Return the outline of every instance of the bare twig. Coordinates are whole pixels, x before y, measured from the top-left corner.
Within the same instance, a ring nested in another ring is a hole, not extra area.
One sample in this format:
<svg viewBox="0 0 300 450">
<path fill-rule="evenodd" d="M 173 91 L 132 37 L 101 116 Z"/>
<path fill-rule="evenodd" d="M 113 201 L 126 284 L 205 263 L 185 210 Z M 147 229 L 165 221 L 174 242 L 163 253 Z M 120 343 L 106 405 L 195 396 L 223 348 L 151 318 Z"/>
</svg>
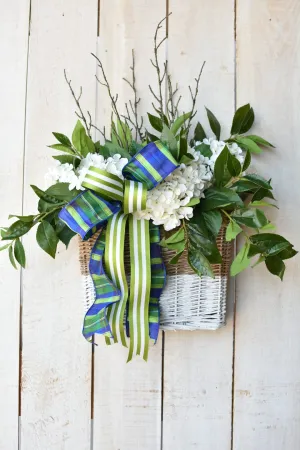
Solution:
<svg viewBox="0 0 300 450">
<path fill-rule="evenodd" d="M 72 87 L 71 81 L 67 77 L 66 70 L 64 70 L 64 76 L 67 83 L 69 87 L 71 93 L 74 99 L 76 104 L 79 111 L 80 112 L 75 112 L 78 117 L 78 118 L 82 120 L 85 126 L 88 135 L 91 139 L 91 126 L 92 128 L 91 120 L 91 116 L 89 112 L 87 112 L 87 113 L 89 117 L 89 123 L 87 120 L 83 111 L 81 107 L 80 101 L 82 94 L 82 87 L 80 87 L 80 91 L 78 96 L 77 97 Z"/>
<path fill-rule="evenodd" d="M 199 85 L 202 73 L 206 62 L 204 61 L 200 70 L 199 74 L 197 78 L 195 78 L 196 86 L 195 84 L 195 89 L 194 94 L 190 85 L 189 88 L 189 89 L 192 101 L 192 105 L 191 116 L 190 116 L 187 124 L 185 129 L 186 133 L 186 135 L 188 135 L 191 125 L 192 120 L 195 116 L 197 112 L 195 108 L 196 106 L 196 101 L 198 96 L 199 90 Z"/>
<path fill-rule="evenodd" d="M 129 104 L 131 109 L 131 113 L 127 103 L 125 104 L 127 116 L 123 115 L 122 117 L 126 120 L 130 122 L 133 126 L 135 130 L 135 140 L 139 139 L 143 142 L 144 136 L 142 131 L 143 123 L 143 118 L 139 124 L 138 113 L 138 106 L 140 102 L 140 98 L 137 94 L 136 84 L 135 67 L 135 57 L 134 50 L 132 50 L 132 65 L 130 68 L 132 72 L 132 79 L 131 83 L 128 79 L 124 78 L 123 79 L 130 87 L 134 94 L 134 98 L 133 102 L 129 99 Z M 132 112 L 133 117 L 134 118 L 130 117 Z"/>
<path fill-rule="evenodd" d="M 154 39 L 154 61 L 150 58 L 151 63 L 155 69 L 157 74 L 158 88 L 158 94 L 154 93 L 154 92 L 151 86 L 149 86 L 150 91 L 154 98 L 158 103 L 159 106 L 158 109 L 160 111 L 160 115 L 162 122 L 164 119 L 164 110 L 163 89 L 163 82 L 166 76 L 167 72 L 167 65 L 168 64 L 164 63 L 164 68 L 162 72 L 159 63 L 158 52 L 160 47 L 167 38 L 167 36 L 163 37 L 159 42 L 158 37 L 158 33 L 162 26 L 163 22 L 167 20 L 167 18 L 171 13 L 159 22 L 156 28 Z"/>
<path fill-rule="evenodd" d="M 102 75 L 104 81 L 102 81 L 96 76 L 98 75 L 95 76 L 98 83 L 105 87 L 106 87 L 110 100 L 111 100 L 112 110 L 116 117 L 122 129 L 125 142 L 126 142 L 127 149 L 129 149 L 129 143 L 126 134 L 126 130 L 124 125 L 121 119 L 121 116 L 117 108 L 118 94 L 114 96 L 112 93 L 103 65 L 101 61 L 96 55 L 92 53 L 92 55 L 97 61 L 99 69 L 100 68 Z M 112 127 L 115 132 L 115 126 L 113 124 Z M 122 146 L 121 142 L 118 143 Z M 113 120 L 112 121 L 112 125 L 113 123 L 114 124 Z M 117 132 L 116 135 L 118 136 Z"/>
</svg>

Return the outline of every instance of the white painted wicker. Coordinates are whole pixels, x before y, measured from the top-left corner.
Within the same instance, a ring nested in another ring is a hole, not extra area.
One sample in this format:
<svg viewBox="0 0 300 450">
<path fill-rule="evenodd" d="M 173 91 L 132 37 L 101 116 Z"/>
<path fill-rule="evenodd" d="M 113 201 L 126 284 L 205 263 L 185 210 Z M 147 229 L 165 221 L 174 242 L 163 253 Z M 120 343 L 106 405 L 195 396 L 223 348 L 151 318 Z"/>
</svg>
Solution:
<svg viewBox="0 0 300 450">
<path fill-rule="evenodd" d="M 228 273 L 232 255 L 232 245 L 225 240 L 225 227 L 222 227 L 217 239 L 218 247 L 222 255 L 223 261 L 222 265 L 214 265 L 213 267 L 215 278 L 197 276 L 188 265 L 185 253 L 176 265 L 167 264 L 173 254 L 170 250 L 163 249 L 163 257 L 166 263 L 167 275 L 166 285 L 160 299 L 160 321 L 161 329 L 166 330 L 199 330 L 204 329 L 211 330 L 215 330 L 225 325 L 226 315 L 226 306 Z M 88 269 L 90 253 L 96 237 L 92 237 L 88 242 L 79 241 L 79 257 L 84 287 L 84 306 L 86 311 L 91 306 L 94 300 L 94 287 Z M 129 265 L 129 246 L 126 244 L 125 257 L 125 267 L 128 272 Z"/>
</svg>

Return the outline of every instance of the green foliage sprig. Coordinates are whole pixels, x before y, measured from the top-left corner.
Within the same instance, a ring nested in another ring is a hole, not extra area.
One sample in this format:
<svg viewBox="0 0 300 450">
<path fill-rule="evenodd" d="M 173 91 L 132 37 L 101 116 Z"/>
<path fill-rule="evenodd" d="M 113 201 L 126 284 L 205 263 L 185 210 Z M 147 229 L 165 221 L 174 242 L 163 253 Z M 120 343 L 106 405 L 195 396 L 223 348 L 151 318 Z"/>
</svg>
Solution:
<svg viewBox="0 0 300 450">
<path fill-rule="evenodd" d="M 225 142 L 229 144 L 235 142 L 246 151 L 246 155 L 243 167 L 235 156 L 231 154 L 226 145 L 215 162 L 213 185 L 204 192 L 205 196 L 194 209 L 194 217 L 189 221 L 184 221 L 181 227 L 171 232 L 168 238 L 162 241 L 161 245 L 177 252 L 172 262 L 177 262 L 186 248 L 189 264 L 197 274 L 213 276 L 212 264 L 218 264 L 222 261 L 216 243 L 216 238 L 222 225 L 226 225 L 226 241 L 231 241 L 240 235 L 244 238 L 244 242 L 231 265 L 231 275 L 235 276 L 252 264 L 252 258 L 257 258 L 252 267 L 264 262 L 270 273 L 276 275 L 282 279 L 285 271 L 285 265 L 284 260 L 291 258 L 297 254 L 292 244 L 282 236 L 269 232 L 274 230 L 275 226 L 267 219 L 262 207 L 278 207 L 274 204 L 265 200 L 274 200 L 273 189 L 270 182 L 257 174 L 245 174 L 251 163 L 251 153 L 261 153 L 264 147 L 274 147 L 271 143 L 257 135 L 245 135 L 251 128 L 254 122 L 254 111 L 248 103 L 237 110 L 232 121 L 231 136 Z M 221 134 L 221 125 L 212 112 L 207 109 L 207 114 L 211 129 L 219 141 Z M 193 144 L 206 138 L 205 130 L 199 122 L 195 129 Z M 209 145 L 202 143 L 195 147 L 202 155 L 208 157 L 212 155 Z"/>
</svg>

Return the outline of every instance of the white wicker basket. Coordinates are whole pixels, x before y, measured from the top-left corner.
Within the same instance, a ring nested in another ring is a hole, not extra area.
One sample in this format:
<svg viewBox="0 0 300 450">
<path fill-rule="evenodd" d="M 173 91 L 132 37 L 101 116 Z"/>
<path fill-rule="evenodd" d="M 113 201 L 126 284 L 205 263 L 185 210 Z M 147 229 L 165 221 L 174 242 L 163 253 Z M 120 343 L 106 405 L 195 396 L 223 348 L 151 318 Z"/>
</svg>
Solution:
<svg viewBox="0 0 300 450">
<path fill-rule="evenodd" d="M 174 254 L 170 251 L 163 248 L 163 257 L 166 263 L 167 275 L 166 285 L 160 299 L 160 321 L 161 329 L 166 330 L 197 330 L 204 329 L 215 330 L 225 325 L 226 315 L 226 303 L 227 295 L 228 273 L 232 255 L 232 244 L 225 241 L 225 227 L 222 227 L 217 239 L 218 247 L 222 255 L 223 263 L 220 265 L 214 265 L 213 267 L 215 278 L 197 276 L 188 265 L 185 253 L 180 259 L 178 265 L 172 265 L 167 263 Z M 96 238 L 95 236 L 88 241 L 79 241 L 79 258 L 84 284 L 84 305 L 86 310 L 91 306 L 94 300 L 94 287 L 88 269 L 90 254 Z M 126 245 L 125 254 L 125 267 L 128 272 L 129 265 L 129 245 Z"/>
</svg>

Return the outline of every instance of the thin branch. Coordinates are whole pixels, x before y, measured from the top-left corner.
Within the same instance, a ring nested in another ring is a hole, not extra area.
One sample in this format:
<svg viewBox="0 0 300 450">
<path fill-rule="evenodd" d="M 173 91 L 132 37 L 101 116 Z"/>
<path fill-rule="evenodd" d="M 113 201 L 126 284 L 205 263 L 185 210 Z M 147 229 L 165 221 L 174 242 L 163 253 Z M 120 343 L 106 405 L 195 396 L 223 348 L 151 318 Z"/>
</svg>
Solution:
<svg viewBox="0 0 300 450">
<path fill-rule="evenodd" d="M 162 26 L 163 22 L 167 20 L 167 17 L 172 13 L 170 13 L 159 22 L 156 28 L 154 39 L 154 61 L 150 58 L 151 63 L 155 69 L 157 74 L 158 88 L 158 95 L 155 94 L 153 90 L 150 85 L 149 88 L 151 93 L 154 97 L 157 102 L 158 102 L 161 119 L 163 122 L 164 118 L 164 110 L 163 89 L 163 82 L 165 78 L 167 70 L 166 62 L 164 65 L 164 70 L 162 74 L 159 62 L 158 53 L 159 49 L 164 42 L 168 38 L 166 36 L 158 42 L 158 33 Z"/>
<path fill-rule="evenodd" d="M 136 86 L 135 63 L 135 57 L 134 50 L 132 50 L 132 66 L 130 67 L 132 74 L 132 79 L 131 83 L 128 79 L 124 78 L 122 79 L 129 85 L 133 92 L 134 96 L 133 104 L 130 99 L 129 102 L 133 116 L 132 120 L 127 102 L 125 105 L 127 113 L 127 116 L 121 116 L 126 120 L 127 120 L 134 126 L 135 132 L 135 140 L 139 139 L 143 142 L 144 136 L 142 131 L 143 119 L 139 124 L 138 113 L 138 106 L 141 100 L 138 96 Z"/>
<path fill-rule="evenodd" d="M 101 71 L 104 82 L 100 80 L 97 76 L 98 75 L 95 76 L 98 83 L 106 87 L 109 97 L 110 98 L 113 112 L 116 116 L 118 121 L 119 122 L 122 129 L 124 138 L 126 143 L 127 149 L 129 149 L 129 143 L 127 139 L 125 126 L 121 120 L 121 116 L 117 108 L 118 94 L 115 95 L 117 96 L 113 96 L 103 65 L 100 59 L 93 53 L 92 54 L 92 55 L 96 60 Z M 113 119 L 112 122 L 113 124 Z"/>
<path fill-rule="evenodd" d="M 190 129 L 192 120 L 195 116 L 197 112 L 195 108 L 196 107 L 196 103 L 199 91 L 199 85 L 202 74 L 206 61 L 204 61 L 200 70 L 199 74 L 197 78 L 195 78 L 196 86 L 195 84 L 195 89 L 194 94 L 190 85 L 189 88 L 189 89 L 192 101 L 192 106 L 191 115 L 188 121 L 186 128 L 185 127 L 186 134 L 187 136 Z"/>
<path fill-rule="evenodd" d="M 78 118 L 82 120 L 85 126 L 88 135 L 91 139 L 91 132 L 90 134 L 91 128 L 91 119 L 89 123 L 88 123 L 82 109 L 80 104 L 80 100 L 82 95 L 82 87 L 80 87 L 80 92 L 78 96 L 77 97 L 72 87 L 71 81 L 67 77 L 66 70 L 64 70 L 64 76 L 67 83 L 69 87 L 71 93 L 74 99 L 76 104 L 79 111 L 80 112 L 75 112 L 78 117 Z M 88 113 L 90 119 L 90 115 L 88 111 Z"/>
</svg>

